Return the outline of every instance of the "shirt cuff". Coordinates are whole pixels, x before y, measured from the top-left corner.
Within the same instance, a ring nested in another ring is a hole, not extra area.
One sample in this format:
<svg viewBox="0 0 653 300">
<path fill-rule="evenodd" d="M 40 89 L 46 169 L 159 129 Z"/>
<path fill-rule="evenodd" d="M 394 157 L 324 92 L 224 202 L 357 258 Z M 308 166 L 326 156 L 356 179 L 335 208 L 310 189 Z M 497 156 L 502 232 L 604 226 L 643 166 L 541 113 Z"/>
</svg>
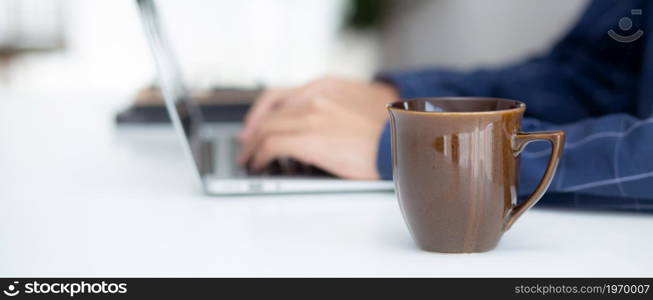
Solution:
<svg viewBox="0 0 653 300">
<path fill-rule="evenodd" d="M 390 122 L 386 122 L 379 140 L 379 143 L 377 155 L 377 169 L 382 180 L 391 180 L 393 175 L 392 172 L 391 146 L 391 135 Z"/>
<path fill-rule="evenodd" d="M 382 73 L 378 74 L 374 77 L 374 81 L 385 83 L 392 85 L 397 91 L 401 99 L 405 99 L 416 98 L 420 96 L 417 92 L 415 88 L 411 86 L 411 81 L 408 76 L 404 74 L 399 72 L 395 73 L 386 73 Z"/>
</svg>

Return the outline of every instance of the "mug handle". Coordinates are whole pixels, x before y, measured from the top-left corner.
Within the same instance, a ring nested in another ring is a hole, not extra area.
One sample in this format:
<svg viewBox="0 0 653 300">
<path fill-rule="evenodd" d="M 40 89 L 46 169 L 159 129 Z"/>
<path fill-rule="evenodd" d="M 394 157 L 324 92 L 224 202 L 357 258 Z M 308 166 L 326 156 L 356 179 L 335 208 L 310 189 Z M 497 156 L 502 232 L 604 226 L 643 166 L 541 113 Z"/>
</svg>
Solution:
<svg viewBox="0 0 653 300">
<path fill-rule="evenodd" d="M 550 158 L 547 168 L 540 182 L 528 199 L 512 209 L 504 226 L 504 231 L 507 231 L 524 212 L 536 204 L 541 198 L 549 187 L 551 183 L 558 165 L 563 148 L 565 139 L 565 135 L 564 131 L 549 131 L 545 132 L 534 132 L 530 133 L 518 132 L 513 136 L 512 143 L 513 152 L 515 156 L 519 155 L 529 143 L 538 140 L 544 140 L 549 142 L 552 147 Z"/>
</svg>

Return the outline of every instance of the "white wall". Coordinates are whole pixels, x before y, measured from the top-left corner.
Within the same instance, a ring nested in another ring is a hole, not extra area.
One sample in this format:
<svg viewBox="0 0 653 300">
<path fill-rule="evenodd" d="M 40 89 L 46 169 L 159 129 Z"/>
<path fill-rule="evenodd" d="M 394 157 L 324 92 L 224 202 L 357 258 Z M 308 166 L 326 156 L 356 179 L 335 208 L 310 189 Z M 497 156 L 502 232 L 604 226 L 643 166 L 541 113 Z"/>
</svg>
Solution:
<svg viewBox="0 0 653 300">
<path fill-rule="evenodd" d="M 326 73 L 333 73 L 361 77 L 369 76 L 380 65 L 387 67 L 401 67 L 430 64 L 463 67 L 501 63 L 543 50 L 571 24 L 586 0 L 549 1 L 545 0 L 419 0 L 403 1 L 381 36 L 382 58 L 378 59 L 377 41 L 369 35 L 362 36 L 349 34 L 336 36 L 346 0 L 162 0 L 160 4 L 168 30 L 173 38 L 189 81 L 203 87 L 212 83 L 250 85 L 258 81 L 270 85 L 298 84 Z M 133 0 L 68 0 L 66 4 L 68 47 L 65 52 L 45 55 L 31 55 L 21 58 L 12 65 L 10 82 L 0 82 L 0 91 L 4 89 L 41 93 L 130 94 L 154 80 L 154 67 L 143 34 Z"/>
<path fill-rule="evenodd" d="M 382 35 L 383 56 L 382 65 L 387 68 L 395 68 L 430 65 L 464 68 L 486 65 L 495 65 L 518 59 L 544 51 L 566 31 L 586 4 L 588 0 L 494 0 L 490 1 L 476 0 L 414 0 L 401 2 L 393 11 L 386 25 L 386 30 Z"/>
<path fill-rule="evenodd" d="M 39 93 L 93 93 L 114 92 L 118 90 L 134 90 L 145 83 L 153 74 L 153 66 L 138 21 L 135 7 L 133 1 L 97 1 L 71 0 L 66 2 L 65 22 L 67 46 L 64 51 L 51 54 L 31 54 L 20 57 L 12 63 L 9 75 L 9 82 L 0 83 L 14 90 Z"/>
<path fill-rule="evenodd" d="M 163 1 L 161 8 L 174 44 L 190 80 L 204 85 L 217 82 L 221 84 L 254 84 L 258 81 L 267 84 L 297 84 L 317 76 L 328 69 L 328 57 L 343 15 L 344 0 L 251 0 L 193 1 L 193 5 L 179 5 L 173 0 Z"/>
<path fill-rule="evenodd" d="M 344 9 L 344 0 L 195 0 L 189 1 L 163 0 L 158 2 L 165 25 L 189 81 L 204 86 L 214 83 L 240 85 L 253 85 L 257 82 L 268 84 L 298 84 L 327 72 L 330 66 L 329 55 Z M 0 82 L 0 86 L 19 91 L 37 91 L 41 93 L 131 93 L 151 82 L 155 76 L 155 70 L 141 26 L 135 3 L 131 0 L 69 0 L 66 4 L 68 48 L 59 53 L 25 55 L 11 65 L 9 82 Z"/>
</svg>

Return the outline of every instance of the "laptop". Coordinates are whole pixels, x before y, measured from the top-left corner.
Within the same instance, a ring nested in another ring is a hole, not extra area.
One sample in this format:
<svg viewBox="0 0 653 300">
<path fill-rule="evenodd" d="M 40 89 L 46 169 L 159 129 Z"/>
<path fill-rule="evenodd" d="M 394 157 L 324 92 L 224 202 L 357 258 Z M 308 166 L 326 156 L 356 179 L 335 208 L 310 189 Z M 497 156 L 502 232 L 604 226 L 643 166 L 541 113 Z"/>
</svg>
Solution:
<svg viewBox="0 0 653 300">
<path fill-rule="evenodd" d="M 204 121 L 199 105 L 192 100 L 182 78 L 181 70 L 174 56 L 170 45 L 164 34 L 154 0 L 137 0 L 141 21 L 157 68 L 159 84 L 164 98 L 167 111 L 182 143 L 186 156 L 191 158 L 195 175 L 206 193 L 212 195 L 232 195 L 292 193 L 343 192 L 393 191 L 392 181 L 367 181 L 338 179 L 319 169 L 298 162 L 288 158 L 279 158 L 262 172 L 252 173 L 238 165 L 237 158 L 240 146 L 236 138 L 238 132 L 242 125 L 240 121 L 209 123 Z"/>
</svg>

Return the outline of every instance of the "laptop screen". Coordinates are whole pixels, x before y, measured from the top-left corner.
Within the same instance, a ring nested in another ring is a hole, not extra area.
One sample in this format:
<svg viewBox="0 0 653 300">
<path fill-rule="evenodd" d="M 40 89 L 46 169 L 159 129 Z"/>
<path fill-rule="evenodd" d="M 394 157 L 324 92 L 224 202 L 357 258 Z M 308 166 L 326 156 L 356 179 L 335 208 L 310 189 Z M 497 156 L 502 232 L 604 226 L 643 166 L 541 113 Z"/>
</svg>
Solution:
<svg viewBox="0 0 653 300">
<path fill-rule="evenodd" d="M 158 12 L 153 0 L 137 0 L 138 6 L 143 27 L 157 68 L 159 85 L 164 98 L 166 106 L 173 124 L 180 134 L 185 149 L 193 158 L 197 172 L 200 177 L 206 173 L 202 159 L 202 143 L 200 139 L 199 131 L 203 121 L 199 106 L 192 101 L 182 78 L 181 70 L 176 60 L 169 43 L 164 34 Z"/>
</svg>

